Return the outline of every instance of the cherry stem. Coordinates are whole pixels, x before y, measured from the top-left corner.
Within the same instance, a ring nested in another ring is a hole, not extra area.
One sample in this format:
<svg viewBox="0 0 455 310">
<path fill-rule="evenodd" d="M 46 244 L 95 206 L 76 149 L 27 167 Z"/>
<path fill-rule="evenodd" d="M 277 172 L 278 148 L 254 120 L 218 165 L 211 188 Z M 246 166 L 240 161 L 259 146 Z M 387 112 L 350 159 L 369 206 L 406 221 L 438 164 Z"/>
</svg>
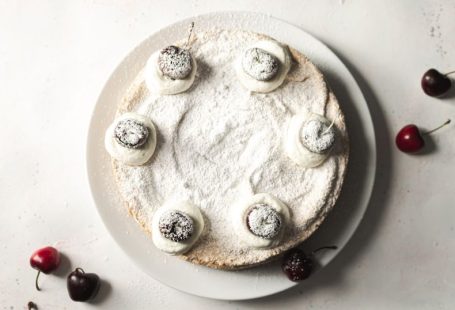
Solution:
<svg viewBox="0 0 455 310">
<path fill-rule="evenodd" d="M 194 22 L 191 22 L 189 29 L 188 34 L 187 40 L 184 46 L 184 48 L 187 48 L 189 44 L 193 31 L 194 27 Z"/>
<path fill-rule="evenodd" d="M 446 122 L 439 126 L 433 129 L 422 134 L 423 135 L 427 135 L 432 133 L 449 124 L 451 121 L 449 118 Z"/>
<path fill-rule="evenodd" d="M 35 281 L 35 286 L 38 291 L 42 291 L 41 290 L 38 284 L 38 279 L 41 272 L 42 271 L 38 271 Z"/>
<path fill-rule="evenodd" d="M 449 72 L 444 74 L 444 76 L 445 76 L 455 73 L 455 71 L 451 71 Z"/>
<path fill-rule="evenodd" d="M 82 268 L 79 267 L 74 270 L 81 273 L 85 273 L 85 272 Z"/>
<path fill-rule="evenodd" d="M 321 250 L 325 250 L 328 249 L 335 250 L 339 248 L 336 246 L 325 246 L 323 247 L 317 248 L 317 249 L 312 251 L 311 254 L 313 255 Z"/>
<path fill-rule="evenodd" d="M 338 119 L 339 115 L 336 115 L 338 116 L 334 118 L 329 126 L 323 133 L 324 134 L 328 132 L 333 126 L 336 120 Z"/>
</svg>

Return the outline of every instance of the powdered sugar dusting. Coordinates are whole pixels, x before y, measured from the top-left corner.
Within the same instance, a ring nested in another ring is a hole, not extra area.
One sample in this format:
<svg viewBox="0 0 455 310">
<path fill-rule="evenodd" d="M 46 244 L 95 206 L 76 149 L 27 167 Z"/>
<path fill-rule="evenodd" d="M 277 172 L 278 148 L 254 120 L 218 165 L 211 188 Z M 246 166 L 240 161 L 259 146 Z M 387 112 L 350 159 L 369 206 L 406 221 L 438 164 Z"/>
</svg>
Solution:
<svg viewBox="0 0 455 310">
<path fill-rule="evenodd" d="M 190 51 L 174 46 L 169 46 L 160 51 L 158 58 L 158 65 L 162 73 L 167 76 L 173 79 L 183 79 L 187 77 L 190 73 L 192 69 L 191 58 Z"/>
<path fill-rule="evenodd" d="M 242 61 L 242 66 L 244 71 L 249 75 L 259 81 L 266 81 L 271 79 L 277 74 L 279 67 L 279 63 L 278 59 L 274 56 L 259 48 L 251 48 L 246 50 L 243 56 Z"/>
<path fill-rule="evenodd" d="M 263 204 L 258 204 L 253 207 L 250 211 L 247 217 L 247 221 L 248 227 L 252 233 L 262 238 L 268 239 L 272 239 L 277 236 L 281 228 L 282 220 L 280 216 L 276 210 L 270 206 Z"/>
<path fill-rule="evenodd" d="M 301 135 L 301 139 L 303 144 L 312 152 L 321 154 L 326 152 L 334 145 L 335 141 L 335 132 L 334 128 L 318 120 L 311 120 L 302 125 Z"/>
<path fill-rule="evenodd" d="M 132 119 L 126 119 L 120 121 L 117 125 L 114 130 L 115 137 L 116 141 L 125 147 L 130 148 L 139 148 L 144 145 L 147 140 L 149 133 L 148 128 L 141 123 L 136 120 Z"/>
<path fill-rule="evenodd" d="M 199 242 L 185 256 L 190 260 L 224 266 L 239 266 L 258 263 L 296 244 L 306 231 L 331 205 L 331 196 L 341 170 L 338 156 L 332 156 L 321 166 L 316 169 L 302 169 L 289 160 L 282 148 L 283 137 L 291 117 L 302 109 L 318 113 L 324 111 L 328 92 L 321 77 L 311 63 L 307 62 L 302 71 L 305 77 L 303 82 L 287 81 L 275 91 L 267 94 L 254 94 L 246 90 L 237 79 L 233 64 L 240 51 L 263 37 L 246 31 L 215 31 L 208 33 L 198 33 L 190 49 L 198 63 L 198 70 L 195 82 L 187 92 L 172 96 L 156 96 L 143 91 L 142 75 L 140 75 L 128 96 L 132 98 L 142 91 L 144 95 L 132 109 L 151 117 L 157 129 L 157 148 L 150 163 L 142 167 L 129 167 L 115 163 L 117 179 L 121 193 L 134 212 L 138 221 L 147 227 L 155 210 L 169 200 L 188 200 L 201 209 L 208 225 Z M 242 196 L 261 192 L 269 193 L 290 206 L 292 220 L 281 245 L 277 248 L 266 250 L 249 249 L 240 243 L 232 230 L 230 218 L 232 207 Z"/>
<path fill-rule="evenodd" d="M 159 229 L 161 234 L 166 238 L 173 241 L 177 242 L 184 241 L 188 239 L 192 236 L 194 228 L 193 220 L 187 215 L 178 211 L 170 210 L 161 215 L 159 222 Z"/>
</svg>

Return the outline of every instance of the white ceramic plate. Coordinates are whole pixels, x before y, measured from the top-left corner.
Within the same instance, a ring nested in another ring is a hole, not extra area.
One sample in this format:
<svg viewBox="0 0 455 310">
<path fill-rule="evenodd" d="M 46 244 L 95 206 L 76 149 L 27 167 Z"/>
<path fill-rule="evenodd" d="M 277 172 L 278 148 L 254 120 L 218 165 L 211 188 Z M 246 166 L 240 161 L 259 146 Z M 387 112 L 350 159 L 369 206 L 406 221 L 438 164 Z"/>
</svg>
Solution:
<svg viewBox="0 0 455 310">
<path fill-rule="evenodd" d="M 126 89 L 145 63 L 151 53 L 181 38 L 186 32 L 190 22 L 195 21 L 196 31 L 207 30 L 215 27 L 228 28 L 239 28 L 266 34 L 297 49 L 305 54 L 322 70 L 345 112 L 351 141 L 351 153 L 348 173 L 341 196 L 335 208 L 315 234 L 303 244 L 304 248 L 310 250 L 323 245 L 338 245 L 339 251 L 327 251 L 318 256 L 320 265 L 325 266 L 337 255 L 353 234 L 360 222 L 367 207 L 374 181 L 376 165 L 376 155 L 374 129 L 367 105 L 359 87 L 351 74 L 335 54 L 319 41 L 299 28 L 282 21 L 263 14 L 238 12 L 225 12 L 204 15 L 181 21 L 163 29 L 151 36 L 135 48 L 115 70 L 103 89 L 94 110 L 89 131 L 87 150 L 87 166 L 90 185 L 98 211 L 110 233 L 127 255 L 147 273 L 164 284 L 188 293 L 211 298 L 234 300 L 249 299 L 270 295 L 287 289 L 297 284 L 288 280 L 282 273 L 278 262 L 244 271 L 219 271 L 191 264 L 174 257 L 169 257 L 154 248 L 151 239 L 144 234 L 132 218 L 127 216 L 115 187 L 109 156 L 104 149 L 104 132 L 113 119 L 117 106 Z"/>
</svg>

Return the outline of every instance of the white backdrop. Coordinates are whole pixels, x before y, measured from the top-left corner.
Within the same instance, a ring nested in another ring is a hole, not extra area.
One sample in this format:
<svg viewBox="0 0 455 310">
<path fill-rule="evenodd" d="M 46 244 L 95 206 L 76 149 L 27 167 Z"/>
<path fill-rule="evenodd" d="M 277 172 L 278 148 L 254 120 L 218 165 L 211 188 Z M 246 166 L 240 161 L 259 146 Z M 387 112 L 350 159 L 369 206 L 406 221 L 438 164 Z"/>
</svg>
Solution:
<svg viewBox="0 0 455 310">
<path fill-rule="evenodd" d="M 454 308 L 455 272 L 455 218 L 453 177 L 455 173 L 455 126 L 451 125 L 434 135 L 428 152 L 418 156 L 408 156 L 397 151 L 394 145 L 394 133 L 406 123 L 415 123 L 427 129 L 440 124 L 449 117 L 455 120 L 455 90 L 443 101 L 425 96 L 420 87 L 421 74 L 432 66 L 446 72 L 455 69 L 455 1 L 377 0 L 310 0 L 275 1 L 271 0 L 243 1 L 190 1 L 178 0 L 156 1 L 12 1 L 0 0 L 0 141 L 0 309 L 23 309 L 30 299 L 44 309 L 178 309 L 277 309 L 366 309 L 450 309 Z M 298 287 L 278 295 L 252 301 L 224 302 L 194 297 L 163 286 L 135 267 L 116 245 L 103 226 L 91 199 L 85 172 L 85 145 L 90 116 L 98 95 L 111 72 L 131 49 L 153 32 L 180 19 L 203 13 L 224 10 L 243 10 L 264 12 L 295 24 L 325 42 L 345 62 L 360 84 L 372 111 L 378 140 L 378 176 L 372 202 L 359 229 L 349 244 L 329 266 Z M 77 266 L 95 272 L 108 282 L 95 304 L 75 304 L 66 294 L 65 276 L 69 269 Z M 34 290 L 35 271 L 29 267 L 28 258 L 35 248 L 55 243 L 71 261 L 65 260 L 56 276 L 41 276 L 42 292 Z"/>
</svg>

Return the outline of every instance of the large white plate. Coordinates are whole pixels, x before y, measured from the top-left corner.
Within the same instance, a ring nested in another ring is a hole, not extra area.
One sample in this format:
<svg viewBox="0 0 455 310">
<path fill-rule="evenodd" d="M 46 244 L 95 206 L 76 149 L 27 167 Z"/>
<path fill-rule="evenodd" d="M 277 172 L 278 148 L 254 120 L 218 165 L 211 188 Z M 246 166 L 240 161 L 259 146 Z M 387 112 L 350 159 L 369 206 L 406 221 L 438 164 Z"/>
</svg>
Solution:
<svg viewBox="0 0 455 310">
<path fill-rule="evenodd" d="M 163 29 L 151 36 L 135 48 L 114 71 L 101 93 L 93 113 L 89 130 L 87 150 L 87 168 L 92 194 L 100 215 L 112 236 L 129 257 L 152 277 L 169 286 L 188 293 L 211 298 L 235 300 L 256 298 L 276 293 L 287 289 L 297 284 L 288 280 L 281 272 L 278 261 L 261 267 L 236 272 L 218 271 L 184 262 L 174 257 L 168 257 L 154 248 L 151 240 L 140 229 L 133 219 L 127 216 L 115 187 L 109 157 L 104 148 L 104 132 L 113 119 L 117 104 L 132 80 L 144 65 L 149 55 L 156 50 L 185 36 L 190 21 L 195 21 L 196 31 L 210 29 L 214 27 L 245 29 L 269 35 L 303 52 L 322 70 L 340 102 L 346 116 L 351 142 L 351 153 L 348 173 L 341 196 L 335 208 L 323 224 L 312 237 L 303 244 L 304 248 L 310 250 L 323 245 L 339 245 L 339 251 L 327 251 L 318 256 L 320 265 L 325 266 L 337 255 L 353 234 L 360 222 L 367 207 L 373 186 L 376 166 L 376 155 L 374 129 L 367 105 L 359 87 L 350 72 L 334 53 L 322 43 L 304 31 L 283 21 L 262 14 L 239 12 L 224 12 L 204 15 L 181 21 Z"/>
</svg>

